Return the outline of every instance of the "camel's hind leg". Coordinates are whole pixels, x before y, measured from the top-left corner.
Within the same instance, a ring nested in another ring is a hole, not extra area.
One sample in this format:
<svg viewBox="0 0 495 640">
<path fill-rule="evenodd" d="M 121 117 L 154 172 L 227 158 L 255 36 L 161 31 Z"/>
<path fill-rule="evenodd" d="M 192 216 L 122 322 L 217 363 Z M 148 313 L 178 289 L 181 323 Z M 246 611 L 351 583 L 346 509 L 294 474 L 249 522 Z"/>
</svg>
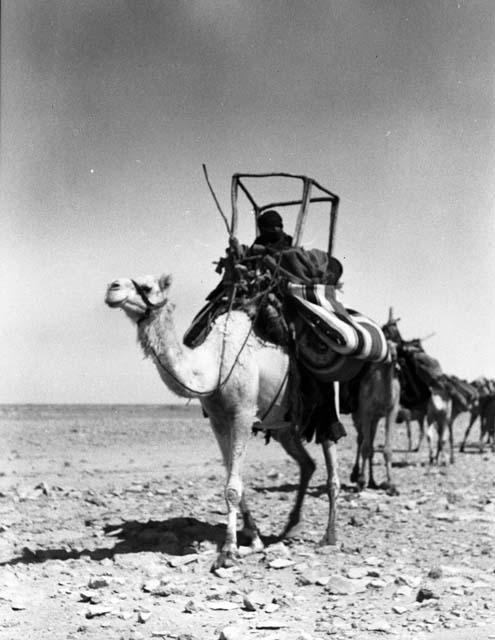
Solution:
<svg viewBox="0 0 495 640">
<path fill-rule="evenodd" d="M 373 470 L 374 441 L 379 420 L 375 416 L 366 420 L 361 421 L 362 426 L 363 438 L 361 450 L 361 454 L 362 464 L 359 483 L 362 489 L 365 485 L 364 479 L 366 464 L 368 462 L 368 487 L 371 489 L 379 489 L 374 479 Z"/>
<path fill-rule="evenodd" d="M 351 482 L 355 483 L 360 485 L 361 477 L 361 453 L 363 438 L 362 432 L 362 428 L 359 422 L 359 417 L 355 414 L 353 414 L 353 421 L 355 425 L 357 432 L 357 439 L 356 456 L 354 466 L 353 466 L 350 478 Z M 360 488 L 364 488 L 361 485 Z M 363 484 L 364 487 L 364 481 Z"/>
<path fill-rule="evenodd" d="M 294 428 L 290 428 L 274 431 L 271 435 L 281 444 L 284 449 L 299 465 L 300 479 L 295 503 L 290 513 L 287 524 L 282 535 L 285 536 L 293 536 L 297 534 L 298 528 L 301 518 L 302 506 L 309 483 L 315 469 L 315 463 L 307 452 L 302 443 Z"/>
<path fill-rule="evenodd" d="M 460 452 L 464 452 L 470 432 L 475 422 L 478 417 L 478 411 L 473 409 L 471 412 L 471 415 L 469 423 L 467 427 L 461 444 L 459 450 Z"/>
<path fill-rule="evenodd" d="M 329 501 L 329 514 L 326 531 L 320 543 L 322 545 L 335 545 L 337 540 L 336 535 L 336 512 L 337 500 L 340 489 L 340 482 L 338 474 L 337 443 L 326 439 L 321 442 L 327 470 L 327 489 Z"/>
<path fill-rule="evenodd" d="M 425 433 L 427 430 L 427 426 L 425 429 L 425 423 L 426 417 L 420 417 L 418 420 L 419 432 L 419 436 L 418 443 L 414 450 L 415 452 L 419 452 L 421 448 L 423 441 L 425 437 Z"/>
</svg>

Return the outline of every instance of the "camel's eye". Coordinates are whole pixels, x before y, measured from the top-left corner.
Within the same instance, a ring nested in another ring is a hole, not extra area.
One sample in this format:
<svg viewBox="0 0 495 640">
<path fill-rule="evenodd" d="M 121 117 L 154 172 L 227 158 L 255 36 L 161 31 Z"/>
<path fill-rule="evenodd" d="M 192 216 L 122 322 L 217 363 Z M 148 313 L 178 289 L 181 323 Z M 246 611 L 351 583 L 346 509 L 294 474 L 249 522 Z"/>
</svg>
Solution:
<svg viewBox="0 0 495 640">
<path fill-rule="evenodd" d="M 151 293 L 152 289 L 152 287 L 148 285 L 142 285 L 141 288 L 142 292 L 144 292 L 146 294 Z"/>
</svg>

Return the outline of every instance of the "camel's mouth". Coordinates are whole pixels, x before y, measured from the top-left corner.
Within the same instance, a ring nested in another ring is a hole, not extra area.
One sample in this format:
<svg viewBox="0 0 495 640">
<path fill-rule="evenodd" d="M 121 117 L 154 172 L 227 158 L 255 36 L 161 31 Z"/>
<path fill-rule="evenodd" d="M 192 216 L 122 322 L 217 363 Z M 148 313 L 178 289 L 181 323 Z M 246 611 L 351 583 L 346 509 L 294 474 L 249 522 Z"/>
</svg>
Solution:
<svg viewBox="0 0 495 640">
<path fill-rule="evenodd" d="M 128 297 L 127 295 L 117 291 L 108 291 L 108 292 L 105 298 L 105 302 L 109 307 L 114 308 L 119 307 L 127 301 Z"/>
</svg>

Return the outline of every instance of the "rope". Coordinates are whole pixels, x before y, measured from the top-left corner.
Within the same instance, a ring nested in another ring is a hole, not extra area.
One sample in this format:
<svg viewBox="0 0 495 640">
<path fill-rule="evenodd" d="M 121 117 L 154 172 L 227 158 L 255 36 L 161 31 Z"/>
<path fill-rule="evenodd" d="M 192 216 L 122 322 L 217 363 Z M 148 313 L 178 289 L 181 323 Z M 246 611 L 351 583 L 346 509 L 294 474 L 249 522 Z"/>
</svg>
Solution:
<svg viewBox="0 0 495 640">
<path fill-rule="evenodd" d="M 281 254 L 278 258 L 273 274 L 270 270 L 271 276 L 268 286 L 262 296 L 255 315 L 251 320 L 251 324 L 248 332 L 225 378 L 221 380 L 222 369 L 225 352 L 227 327 L 233 306 L 237 289 L 237 283 L 233 285 L 230 297 L 222 344 L 219 366 L 218 382 L 215 388 L 209 391 L 199 391 L 190 387 L 177 378 L 177 376 L 166 367 L 161 362 L 154 348 L 150 346 L 150 350 L 157 366 L 166 374 L 170 377 L 182 388 L 198 397 L 206 397 L 221 390 L 226 384 L 230 378 L 248 341 L 253 331 L 254 324 L 260 312 L 262 305 L 268 294 L 276 284 L 275 282 L 280 266 Z M 288 375 L 288 370 L 276 395 L 270 404 L 262 419 L 264 420 L 273 407 L 280 394 Z"/>
</svg>

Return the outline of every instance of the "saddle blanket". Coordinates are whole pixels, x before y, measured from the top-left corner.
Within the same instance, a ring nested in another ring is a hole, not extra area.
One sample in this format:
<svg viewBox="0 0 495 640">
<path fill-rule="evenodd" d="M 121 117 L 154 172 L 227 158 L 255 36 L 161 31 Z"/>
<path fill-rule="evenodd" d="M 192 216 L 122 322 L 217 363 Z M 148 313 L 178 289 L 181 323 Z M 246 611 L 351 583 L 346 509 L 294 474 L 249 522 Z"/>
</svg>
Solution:
<svg viewBox="0 0 495 640">
<path fill-rule="evenodd" d="M 390 357 L 387 340 L 381 328 L 371 319 L 351 309 L 347 309 L 335 298 L 335 286 L 320 284 L 302 284 L 288 283 L 288 294 L 296 303 L 298 313 L 324 343 L 328 345 L 337 353 L 366 361 L 378 363 L 387 361 Z"/>
</svg>

